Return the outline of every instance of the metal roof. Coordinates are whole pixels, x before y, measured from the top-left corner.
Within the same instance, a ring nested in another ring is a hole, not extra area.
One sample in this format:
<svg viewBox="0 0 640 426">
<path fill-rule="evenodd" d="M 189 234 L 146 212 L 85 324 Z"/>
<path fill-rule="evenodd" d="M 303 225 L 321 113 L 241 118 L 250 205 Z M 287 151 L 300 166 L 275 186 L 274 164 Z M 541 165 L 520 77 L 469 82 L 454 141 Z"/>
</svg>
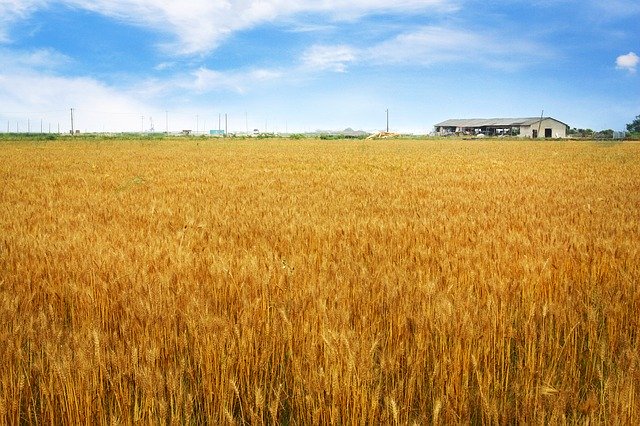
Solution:
<svg viewBox="0 0 640 426">
<path fill-rule="evenodd" d="M 505 128 L 509 127 L 528 126 L 541 121 L 540 117 L 528 117 L 524 118 L 502 118 L 480 119 L 450 119 L 434 125 L 437 127 L 446 127 L 469 128 L 492 127 Z M 548 119 L 563 123 L 551 117 L 542 117 L 543 120 Z"/>
</svg>

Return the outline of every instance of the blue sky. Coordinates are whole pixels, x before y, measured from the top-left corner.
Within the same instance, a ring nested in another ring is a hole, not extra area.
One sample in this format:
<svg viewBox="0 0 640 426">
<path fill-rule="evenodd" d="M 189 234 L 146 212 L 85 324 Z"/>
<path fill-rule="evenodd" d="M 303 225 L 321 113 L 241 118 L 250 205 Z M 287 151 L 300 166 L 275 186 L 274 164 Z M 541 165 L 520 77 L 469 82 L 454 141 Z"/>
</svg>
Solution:
<svg viewBox="0 0 640 426">
<path fill-rule="evenodd" d="M 541 0 L 535 1 L 419 0 L 381 1 L 300 0 L 182 1 L 160 0 L 0 0 L 0 132 L 32 130 L 70 130 L 70 108 L 74 108 L 75 127 L 83 131 L 137 131 L 154 126 L 156 131 L 189 129 L 203 131 L 218 128 L 219 118 L 227 114 L 229 132 L 251 130 L 288 132 L 352 128 L 373 131 L 385 128 L 385 109 L 389 109 L 391 131 L 428 133 L 436 122 L 451 118 L 524 117 L 545 113 L 574 127 L 622 130 L 640 111 L 640 3 L 636 0 Z"/>
</svg>

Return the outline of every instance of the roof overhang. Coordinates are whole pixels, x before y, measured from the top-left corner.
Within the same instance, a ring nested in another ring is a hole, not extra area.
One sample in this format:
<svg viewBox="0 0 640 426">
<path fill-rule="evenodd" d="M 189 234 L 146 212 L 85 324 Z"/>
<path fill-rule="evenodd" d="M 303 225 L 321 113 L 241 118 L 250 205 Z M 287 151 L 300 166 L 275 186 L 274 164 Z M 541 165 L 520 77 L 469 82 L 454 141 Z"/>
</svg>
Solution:
<svg viewBox="0 0 640 426">
<path fill-rule="evenodd" d="M 502 118 L 480 119 L 452 119 L 444 121 L 435 125 L 435 127 L 475 128 L 489 127 L 494 128 L 502 128 L 530 126 L 541 121 L 541 117 L 526 117 L 524 118 Z M 542 121 L 548 119 L 553 120 L 566 126 L 566 124 L 551 117 L 542 117 Z"/>
</svg>

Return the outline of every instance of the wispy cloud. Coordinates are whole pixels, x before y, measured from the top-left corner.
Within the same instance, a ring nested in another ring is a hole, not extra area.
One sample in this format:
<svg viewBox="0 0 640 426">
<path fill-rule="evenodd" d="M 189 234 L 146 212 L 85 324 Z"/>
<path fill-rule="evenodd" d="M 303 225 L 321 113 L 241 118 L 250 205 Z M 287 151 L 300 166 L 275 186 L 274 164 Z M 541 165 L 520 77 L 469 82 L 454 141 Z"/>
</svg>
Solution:
<svg viewBox="0 0 640 426">
<path fill-rule="evenodd" d="M 503 56 L 505 51 L 528 51 L 527 64 L 541 58 L 547 58 L 552 54 L 550 48 L 537 45 L 532 42 L 509 37 L 506 41 L 495 35 L 482 34 L 474 31 L 438 26 L 424 26 L 400 34 L 369 47 L 360 47 L 345 45 L 330 46 L 326 45 L 316 45 L 309 48 L 302 56 L 302 62 L 310 69 L 343 72 L 347 71 L 349 65 L 364 64 L 368 66 L 401 65 L 414 65 L 427 66 L 440 63 L 470 63 L 491 68 L 512 69 L 524 65 L 515 59 L 506 60 Z"/>
<path fill-rule="evenodd" d="M 17 70 L 29 69 L 46 70 L 53 70 L 58 69 L 72 63 L 73 59 L 62 53 L 50 48 L 45 48 L 28 51 L 23 51 L 6 48 L 0 48 L 0 62 L 5 72 L 10 69 Z"/>
<path fill-rule="evenodd" d="M 440 63 L 467 63 L 489 68 L 513 69 L 525 65 L 514 60 L 508 61 L 501 56 L 504 49 L 543 53 L 528 55 L 528 64 L 538 58 L 548 58 L 550 49 L 522 40 L 512 39 L 508 42 L 502 41 L 496 36 L 490 36 L 473 31 L 433 26 L 424 26 L 404 33 L 369 47 L 361 47 L 344 44 L 329 45 L 323 44 L 312 45 L 301 53 L 298 64 L 290 67 L 286 70 L 274 68 L 263 68 L 223 71 L 202 67 L 175 79 L 171 86 L 200 93 L 227 91 L 245 93 L 255 86 L 272 81 L 308 79 L 325 72 L 346 73 L 351 66 L 368 67 L 384 67 L 389 65 L 410 66 L 428 66 Z"/>
<path fill-rule="evenodd" d="M 467 30 L 460 30 L 443 27 L 427 26 L 413 31 L 403 33 L 391 39 L 381 43 L 369 50 L 369 55 L 372 61 L 379 63 L 412 63 L 431 64 L 439 62 L 463 61 L 477 56 L 478 47 L 487 46 L 481 50 L 487 51 L 488 40 L 482 36 Z"/>
<path fill-rule="evenodd" d="M 245 93 L 250 88 L 258 84 L 275 80 L 281 78 L 283 74 L 281 71 L 270 69 L 260 69 L 242 70 L 230 72 L 222 72 L 202 67 L 195 71 L 191 74 L 192 78 L 177 84 L 187 89 L 200 93 L 216 91 L 234 91 L 238 93 Z"/>
<path fill-rule="evenodd" d="M 207 53 L 217 48 L 223 40 L 233 33 L 280 19 L 289 18 L 298 14 L 319 13 L 327 15 L 334 21 L 351 20 L 374 13 L 411 13 L 422 10 L 451 11 L 457 9 L 457 0 L 404 0 L 393 2 L 378 0 L 358 0 L 354 1 L 336 0 L 252 0 L 224 1 L 192 0 L 186 3 L 168 0 L 0 0 L 0 23 L 5 24 L 0 28 L 6 28 L 10 23 L 23 18 L 39 7 L 43 7 L 48 4 L 59 4 L 90 11 L 134 25 L 146 27 L 160 33 L 173 35 L 174 41 L 163 46 L 167 52 L 182 54 L 200 54 Z M 0 42 L 8 37 L 7 30 L 0 30 Z"/>
<path fill-rule="evenodd" d="M 32 12 L 45 5 L 46 5 L 46 0 L 0 0 L 0 43 L 7 43 L 11 41 L 10 32 L 11 26 L 16 22 L 29 16 Z"/>
<path fill-rule="evenodd" d="M 302 58 L 303 68 L 312 71 L 324 71 L 345 72 L 349 63 L 353 63 L 357 59 L 358 53 L 357 49 L 353 47 L 345 45 L 337 45 L 333 46 L 325 45 L 314 45 L 304 52 Z"/>
<path fill-rule="evenodd" d="M 610 0 L 606 1 L 596 0 L 590 0 L 589 3 L 591 3 L 594 8 L 609 17 L 630 17 L 640 14 L 640 4 L 635 0 Z"/>
<path fill-rule="evenodd" d="M 209 66 L 196 66 L 190 69 L 173 69 L 173 63 L 162 63 L 156 69 L 174 71 L 173 75 L 163 79 L 151 78 L 136 85 L 138 93 L 145 99 L 155 99 L 170 95 L 175 97 L 228 92 L 242 94 L 259 91 L 268 86 L 306 84 L 320 75 L 328 72 L 335 73 L 348 73 L 351 67 L 384 69 L 388 66 L 429 66 L 441 63 L 471 64 L 487 68 L 511 69 L 522 65 L 508 62 L 501 57 L 502 47 L 516 50 L 545 51 L 541 46 L 530 45 L 525 41 L 512 40 L 508 42 L 500 41 L 497 36 L 490 36 L 469 30 L 432 26 L 426 26 L 412 30 L 370 46 L 315 44 L 299 53 L 297 61 L 293 57 L 281 62 L 290 64 L 270 67 L 255 67 L 247 66 L 235 69 L 216 69 Z"/>
<path fill-rule="evenodd" d="M 511 69 L 534 63 L 543 58 L 548 58 L 553 55 L 551 48 L 511 35 L 476 31 L 469 29 L 462 29 L 439 26 L 426 26 L 399 35 L 372 48 L 369 52 L 372 61 L 380 63 L 416 64 L 429 65 L 440 63 L 470 63 L 492 68 Z M 526 63 L 514 56 L 505 58 L 505 52 L 527 52 Z"/>
</svg>

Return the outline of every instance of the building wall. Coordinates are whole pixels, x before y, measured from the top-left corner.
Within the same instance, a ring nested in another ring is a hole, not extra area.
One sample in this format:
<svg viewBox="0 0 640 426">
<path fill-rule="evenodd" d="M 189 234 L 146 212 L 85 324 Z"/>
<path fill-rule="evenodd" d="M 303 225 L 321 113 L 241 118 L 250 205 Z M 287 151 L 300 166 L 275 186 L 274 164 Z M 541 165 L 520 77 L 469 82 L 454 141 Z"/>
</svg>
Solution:
<svg viewBox="0 0 640 426">
<path fill-rule="evenodd" d="M 520 129 L 520 137 L 524 137 L 533 138 L 534 129 L 536 132 L 540 128 L 538 138 L 545 138 L 545 129 L 551 129 L 551 138 L 566 138 L 566 125 L 553 119 L 547 119 L 549 118 L 543 120 L 541 124 L 535 123 L 531 126 L 522 126 Z"/>
</svg>

